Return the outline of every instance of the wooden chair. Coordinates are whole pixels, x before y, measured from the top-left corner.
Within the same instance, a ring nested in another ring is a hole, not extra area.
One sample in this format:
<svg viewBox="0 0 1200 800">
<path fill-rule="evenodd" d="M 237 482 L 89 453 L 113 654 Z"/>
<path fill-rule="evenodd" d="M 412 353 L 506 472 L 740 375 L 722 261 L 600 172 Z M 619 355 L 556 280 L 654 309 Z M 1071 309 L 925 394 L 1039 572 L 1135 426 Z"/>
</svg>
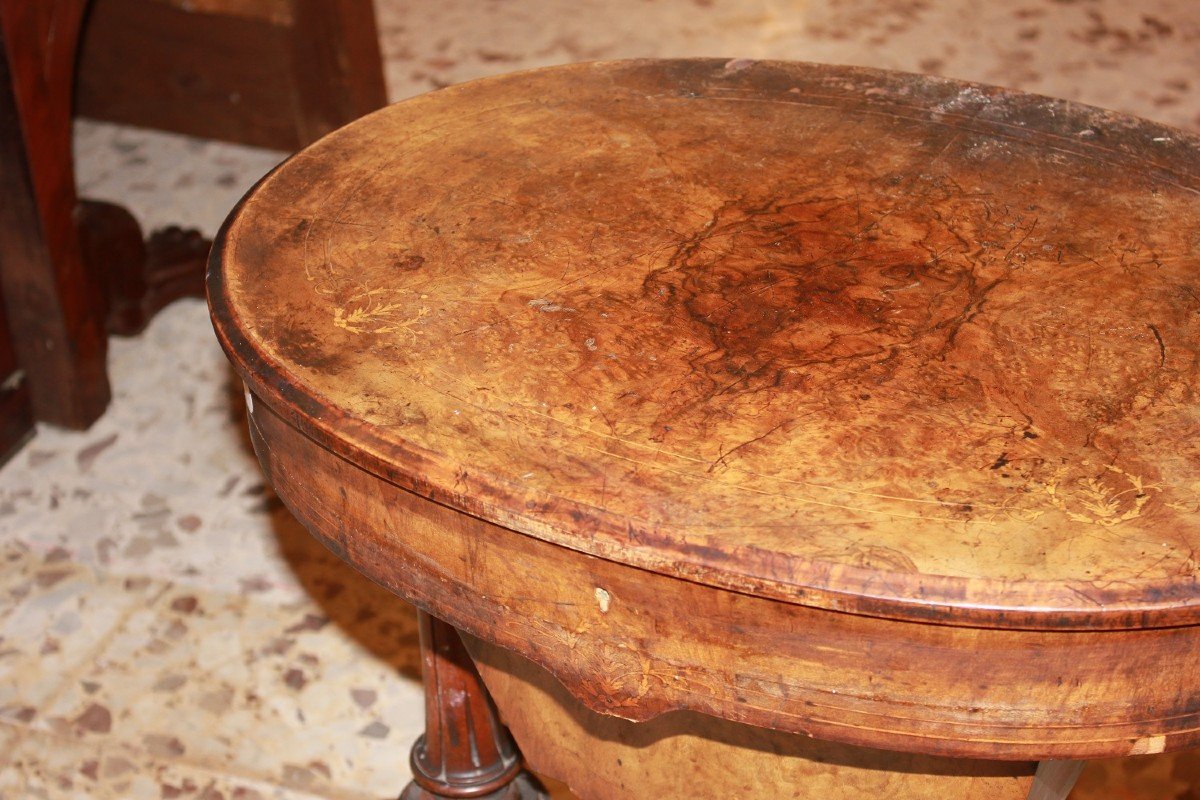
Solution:
<svg viewBox="0 0 1200 800">
<path fill-rule="evenodd" d="M 184 295 L 201 295 L 208 242 L 194 231 L 171 227 L 144 239 L 136 220 L 118 205 L 78 200 L 71 149 L 71 119 L 81 37 L 91 32 L 80 70 L 80 106 L 95 116 L 274 147 L 296 148 L 386 102 L 377 36 L 369 0 L 281 0 L 269 4 L 269 18 L 257 22 L 254 14 L 264 3 L 223 3 L 224 15 L 151 0 L 95 0 L 85 27 L 89 3 L 83 0 L 50 3 L 0 0 L 0 278 L 13 354 L 8 393 L 0 396 L 0 450 L 9 451 L 31 432 L 30 407 L 35 418 L 71 428 L 85 428 L 102 413 L 110 397 L 106 366 L 107 335 L 138 333 L 158 309 Z M 227 83 L 187 79 L 212 72 L 211 52 L 242 53 L 241 65 L 270 57 L 291 45 L 297 58 L 280 59 L 276 69 L 223 73 Z M 266 103 L 240 105 L 230 99 L 240 89 L 251 100 L 258 89 L 286 107 L 286 114 Z M 266 129 L 256 123 L 259 112 L 281 121 Z"/>
</svg>

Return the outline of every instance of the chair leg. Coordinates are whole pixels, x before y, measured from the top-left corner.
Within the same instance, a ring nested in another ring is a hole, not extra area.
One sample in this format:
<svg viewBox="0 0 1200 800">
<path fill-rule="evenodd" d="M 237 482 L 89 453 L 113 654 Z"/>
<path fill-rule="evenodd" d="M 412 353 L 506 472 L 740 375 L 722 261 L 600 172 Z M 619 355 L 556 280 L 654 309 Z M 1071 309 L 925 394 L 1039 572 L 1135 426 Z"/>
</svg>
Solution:
<svg viewBox="0 0 1200 800">
<path fill-rule="evenodd" d="M 422 664 L 426 701 L 426 729 L 411 751 L 413 779 L 399 800 L 441 800 L 445 798 L 478 798 L 482 800 L 547 800 L 547 796 L 532 776 L 523 770 L 521 756 L 511 736 L 499 720 L 495 707 L 455 628 L 421 611 L 419 617 Z"/>
<path fill-rule="evenodd" d="M 36 418 L 70 428 L 84 429 L 102 413 L 111 396 L 106 370 L 107 341 L 100 285 L 85 265 L 73 218 L 76 201 L 71 149 L 71 104 L 75 53 L 86 0 L 40 3 L 0 0 L 0 275 L 17 357 L 25 371 Z"/>
</svg>

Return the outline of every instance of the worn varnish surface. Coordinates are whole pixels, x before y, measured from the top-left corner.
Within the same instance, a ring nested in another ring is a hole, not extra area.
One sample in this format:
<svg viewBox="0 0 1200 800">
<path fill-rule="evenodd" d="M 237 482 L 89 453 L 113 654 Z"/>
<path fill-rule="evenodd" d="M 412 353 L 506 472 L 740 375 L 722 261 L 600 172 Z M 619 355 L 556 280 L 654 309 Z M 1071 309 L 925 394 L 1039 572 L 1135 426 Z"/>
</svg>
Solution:
<svg viewBox="0 0 1200 800">
<path fill-rule="evenodd" d="M 227 228 L 210 287 L 219 334 L 254 389 L 318 441 L 402 487 L 536 537 L 646 569 L 819 607 L 990 626 L 1112 628 L 1200 621 L 1200 293 L 1200 149 L 1189 134 L 1089 108 L 959 83 L 863 70 L 773 63 L 682 61 L 579 65 L 474 82 L 391 107 L 324 139 L 262 182 Z"/>
<path fill-rule="evenodd" d="M 632 723 L 583 709 L 550 675 L 508 651 L 470 637 L 467 642 L 508 725 L 522 742 L 533 769 L 557 776 L 578 796 L 590 800 L 612 800 L 634 796 L 679 800 L 798 800 L 809 797 L 824 800 L 865 800 L 870 797 L 891 800 L 1032 800 L 1034 763 L 946 759 L 889 751 L 851 747 L 690 713 L 668 714 L 647 723 Z"/>
<path fill-rule="evenodd" d="M 456 628 L 525 657 L 551 672 L 587 709 L 641 723 L 678 708 L 697 711 L 727 720 L 850 744 L 935 755 L 1014 760 L 1087 758 L 1161 752 L 1200 744 L 1200 694 L 1197 690 L 1200 632 L 1196 626 L 1101 630 L 1013 629 L 898 620 L 834 611 L 723 589 L 606 560 L 494 525 L 420 497 L 347 462 L 301 433 L 259 396 L 250 395 L 250 433 L 268 479 L 297 518 L 357 569 Z M 539 739 L 517 741 L 536 765 Z"/>
<path fill-rule="evenodd" d="M 1175 132 L 1096 111 L 957 84 L 834 67 L 687 61 L 575 66 L 479 82 L 396 106 L 343 130 L 288 162 L 252 192 L 221 237 L 209 286 L 218 333 L 249 387 L 251 435 L 269 480 L 300 521 L 359 569 L 439 619 L 541 666 L 590 711 L 640 722 L 677 710 L 855 745 L 943 756 L 1024 761 L 1160 752 L 1200 743 L 1196 569 L 1196 304 L 1193 248 L 1195 142 Z M 559 764 L 538 736 L 524 736 L 533 763 Z"/>
</svg>

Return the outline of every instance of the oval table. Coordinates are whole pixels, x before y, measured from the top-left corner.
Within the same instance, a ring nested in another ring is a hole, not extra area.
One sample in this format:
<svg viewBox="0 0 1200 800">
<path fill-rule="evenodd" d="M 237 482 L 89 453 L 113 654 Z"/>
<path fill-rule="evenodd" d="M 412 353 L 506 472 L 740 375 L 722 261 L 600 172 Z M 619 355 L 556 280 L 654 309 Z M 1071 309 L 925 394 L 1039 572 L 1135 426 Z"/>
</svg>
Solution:
<svg viewBox="0 0 1200 800">
<path fill-rule="evenodd" d="M 293 157 L 252 190 L 226 224 L 210 262 L 210 299 L 217 335 L 247 387 L 253 442 L 270 480 L 296 517 L 357 569 L 422 609 L 428 731 L 414 749 L 408 798 L 539 796 L 512 738 L 532 768 L 568 783 L 580 797 L 1064 798 L 1082 759 L 1171 751 L 1200 743 L 1200 140 L 1179 131 L 1089 107 L 972 84 L 863 69 L 737 60 L 679 60 L 572 65 L 476 81 L 403 102 L 353 123 Z"/>
</svg>

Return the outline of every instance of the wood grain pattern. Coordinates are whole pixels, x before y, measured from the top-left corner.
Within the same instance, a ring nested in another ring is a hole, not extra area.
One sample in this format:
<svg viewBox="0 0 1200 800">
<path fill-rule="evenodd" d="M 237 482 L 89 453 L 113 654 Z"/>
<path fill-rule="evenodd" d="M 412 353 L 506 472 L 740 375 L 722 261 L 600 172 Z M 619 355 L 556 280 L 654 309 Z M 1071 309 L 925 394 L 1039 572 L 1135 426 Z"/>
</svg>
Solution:
<svg viewBox="0 0 1200 800">
<path fill-rule="evenodd" d="M 603 714 L 641 722 L 678 709 L 849 744 L 942 756 L 1011 760 L 1092 758 L 1173 750 L 1200 744 L 1200 693 L 1195 666 L 1200 660 L 1200 631 L 1193 627 L 1082 631 L 1015 630 L 903 621 L 831 611 L 714 587 L 588 555 L 460 513 L 407 491 L 337 456 L 301 433 L 260 396 L 249 395 L 251 437 L 267 478 L 296 517 L 330 548 L 374 580 L 462 631 L 512 650 L 549 670 L 584 706 Z"/>
<path fill-rule="evenodd" d="M 801 605 L 902 619 L 998 628 L 1116 630 L 1200 623 L 1200 298 L 1195 289 L 1200 218 L 1200 147 L 1195 136 L 1096 109 L 962 83 L 866 70 L 773 63 L 684 61 L 570 66 L 475 82 L 394 106 L 326 138 L 262 182 L 226 228 L 210 287 L 218 334 L 252 389 L 315 441 L 395 484 L 534 538 L 656 573 Z"/>
<path fill-rule="evenodd" d="M 669 714 L 646 723 L 634 723 L 596 714 L 579 705 L 550 674 L 509 651 L 470 637 L 467 645 L 508 725 L 528 749 L 532 769 L 559 777 L 576 796 L 590 800 L 618 800 L 632 796 L 669 800 L 773 800 L 813 798 L 824 800 L 948 800 L 1032 800 L 1034 763 L 949 759 L 851 747 L 690 713 Z M 1037 800 L 1064 800 L 1047 794 Z"/>
<path fill-rule="evenodd" d="M 250 193 L 219 235 L 210 264 L 209 293 L 217 335 L 246 384 L 252 441 L 269 480 L 295 516 L 361 572 L 469 635 L 531 761 L 605 799 L 625 790 L 577 762 L 672 728 L 671 711 L 693 716 L 695 737 L 630 769 L 642 780 L 672 758 L 796 747 L 801 759 L 776 765 L 828 781 L 802 753 L 834 753 L 876 791 L 938 797 L 950 783 L 989 799 L 1025 789 L 1031 762 L 1162 752 L 1200 744 L 1200 405 L 1200 297 L 1194 289 L 1200 252 L 1200 139 L 1091 108 L 954 82 L 847 68 L 695 60 L 578 65 L 477 81 L 390 107 L 335 133 L 286 162 Z M 903 763 L 937 774 L 942 757 L 1019 763 L 945 762 L 945 782 L 905 781 Z M 884 764 L 854 747 L 910 752 L 876 775 L 855 771 Z M 512 701 L 517 683 L 559 704 Z M 784 732 L 840 743 L 799 745 Z M 551 753 L 564 736 L 581 752 Z"/>
</svg>

